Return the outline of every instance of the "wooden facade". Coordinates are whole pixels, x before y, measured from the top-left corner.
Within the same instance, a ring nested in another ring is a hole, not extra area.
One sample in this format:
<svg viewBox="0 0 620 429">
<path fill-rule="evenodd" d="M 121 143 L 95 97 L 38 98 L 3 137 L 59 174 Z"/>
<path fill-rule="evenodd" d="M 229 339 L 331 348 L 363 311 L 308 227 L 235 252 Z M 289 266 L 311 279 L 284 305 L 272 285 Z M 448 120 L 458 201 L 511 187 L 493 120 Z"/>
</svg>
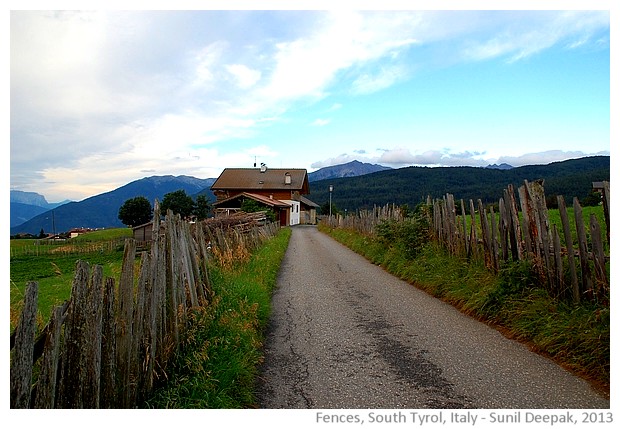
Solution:
<svg viewBox="0 0 620 429">
<path fill-rule="evenodd" d="M 239 211 L 243 200 L 249 198 L 273 210 L 282 226 L 293 225 L 299 223 L 316 223 L 316 204 L 303 196 L 309 194 L 309 185 L 307 171 L 303 169 L 270 169 L 263 165 L 259 168 L 229 168 L 225 169 L 211 187 L 216 199 L 214 206 L 216 215 L 223 215 Z"/>
</svg>

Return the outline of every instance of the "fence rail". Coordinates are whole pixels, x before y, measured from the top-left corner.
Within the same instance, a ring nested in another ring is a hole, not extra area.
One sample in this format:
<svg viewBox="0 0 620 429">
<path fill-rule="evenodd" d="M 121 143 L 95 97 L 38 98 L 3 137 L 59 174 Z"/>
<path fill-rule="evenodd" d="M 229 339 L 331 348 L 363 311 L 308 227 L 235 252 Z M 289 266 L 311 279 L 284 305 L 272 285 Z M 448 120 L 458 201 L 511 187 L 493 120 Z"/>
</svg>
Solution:
<svg viewBox="0 0 620 429">
<path fill-rule="evenodd" d="M 252 216 L 238 219 L 225 225 L 213 225 L 206 222 L 190 224 L 168 210 L 165 225 L 161 223 L 159 205 L 156 200 L 152 242 L 149 250 L 138 253 L 135 239 L 125 239 L 123 263 L 118 286 L 113 278 L 104 278 L 102 267 L 77 260 L 70 300 L 54 309 L 48 324 L 36 335 L 36 324 L 38 283 L 29 281 L 26 290 L 23 309 L 16 329 L 11 337 L 10 408 L 134 408 L 147 397 L 157 382 L 164 379 L 167 364 L 180 347 L 188 313 L 193 308 L 209 305 L 213 293 L 209 277 L 208 261 L 216 249 L 254 248 L 279 230 L 276 224 L 257 225 Z M 139 257 L 139 270 L 134 270 Z"/>
</svg>

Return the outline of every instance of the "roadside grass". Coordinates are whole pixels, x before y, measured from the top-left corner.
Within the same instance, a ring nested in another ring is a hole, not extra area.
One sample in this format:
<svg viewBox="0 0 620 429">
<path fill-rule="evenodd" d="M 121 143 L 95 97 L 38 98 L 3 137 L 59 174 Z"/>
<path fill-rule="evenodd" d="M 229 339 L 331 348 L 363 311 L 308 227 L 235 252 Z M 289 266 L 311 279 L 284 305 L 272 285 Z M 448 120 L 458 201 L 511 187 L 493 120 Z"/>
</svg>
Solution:
<svg viewBox="0 0 620 429">
<path fill-rule="evenodd" d="M 610 384 L 610 308 L 586 303 L 576 306 L 565 303 L 550 296 L 544 288 L 537 286 L 527 263 L 509 263 L 504 265 L 498 275 L 491 274 L 483 265 L 452 256 L 432 242 L 424 244 L 414 258 L 408 258 L 395 246 L 391 246 L 373 237 L 362 235 L 351 230 L 330 228 L 320 223 L 319 229 L 386 270 L 432 295 L 453 305 L 461 311 L 493 326 L 506 336 L 523 342 L 533 350 L 554 360 L 567 369 L 589 380 L 598 389 L 609 396 Z"/>
<path fill-rule="evenodd" d="M 228 268 L 211 265 L 210 270 L 213 292 L 212 304 L 204 309 L 192 311 L 189 315 L 189 329 L 185 332 L 182 350 L 174 359 L 165 383 L 157 388 L 148 400 L 143 404 L 143 408 L 207 408 L 228 409 L 251 408 L 256 406 L 254 394 L 259 367 L 263 359 L 262 352 L 265 330 L 271 310 L 271 296 L 277 281 L 278 272 L 291 235 L 291 228 L 282 228 L 277 235 L 254 252 L 248 260 Z"/>
</svg>

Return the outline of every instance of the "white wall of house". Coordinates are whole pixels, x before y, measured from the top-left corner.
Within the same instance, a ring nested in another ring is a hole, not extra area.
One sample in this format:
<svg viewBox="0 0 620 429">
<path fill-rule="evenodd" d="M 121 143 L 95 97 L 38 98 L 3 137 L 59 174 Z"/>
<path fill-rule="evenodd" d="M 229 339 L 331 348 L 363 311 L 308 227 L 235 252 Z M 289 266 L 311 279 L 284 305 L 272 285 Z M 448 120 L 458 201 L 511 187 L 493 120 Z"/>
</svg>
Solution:
<svg viewBox="0 0 620 429">
<path fill-rule="evenodd" d="M 290 222 L 289 223 L 291 226 L 296 225 L 300 223 L 300 203 L 299 201 L 287 200 L 280 200 L 292 205 L 291 206 L 289 210 L 289 218 Z"/>
</svg>

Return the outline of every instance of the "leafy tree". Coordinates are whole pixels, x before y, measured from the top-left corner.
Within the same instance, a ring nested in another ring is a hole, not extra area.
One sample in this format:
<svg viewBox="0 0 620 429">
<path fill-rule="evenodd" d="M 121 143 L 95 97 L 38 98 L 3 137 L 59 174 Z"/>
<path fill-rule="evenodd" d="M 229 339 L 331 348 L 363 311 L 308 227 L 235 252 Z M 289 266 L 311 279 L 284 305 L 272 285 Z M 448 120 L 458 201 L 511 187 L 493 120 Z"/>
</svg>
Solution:
<svg viewBox="0 0 620 429">
<path fill-rule="evenodd" d="M 266 211 L 266 216 L 271 222 L 275 221 L 276 217 L 274 211 L 270 208 L 260 203 L 255 200 L 247 198 L 242 201 L 240 208 L 243 212 L 252 213 L 262 211 Z"/>
<path fill-rule="evenodd" d="M 124 225 L 133 226 L 141 225 L 148 222 L 152 219 L 152 206 L 146 197 L 140 196 L 126 200 L 119 209 L 118 217 Z"/>
<path fill-rule="evenodd" d="M 190 217 L 194 213 L 195 207 L 195 201 L 187 194 L 185 190 L 178 190 L 164 195 L 161 205 L 161 209 L 162 213 L 166 213 L 169 210 L 185 219 Z"/>
<path fill-rule="evenodd" d="M 205 195 L 198 195 L 196 198 L 194 213 L 199 221 L 207 218 L 209 213 L 211 209 L 210 203 Z"/>
</svg>

